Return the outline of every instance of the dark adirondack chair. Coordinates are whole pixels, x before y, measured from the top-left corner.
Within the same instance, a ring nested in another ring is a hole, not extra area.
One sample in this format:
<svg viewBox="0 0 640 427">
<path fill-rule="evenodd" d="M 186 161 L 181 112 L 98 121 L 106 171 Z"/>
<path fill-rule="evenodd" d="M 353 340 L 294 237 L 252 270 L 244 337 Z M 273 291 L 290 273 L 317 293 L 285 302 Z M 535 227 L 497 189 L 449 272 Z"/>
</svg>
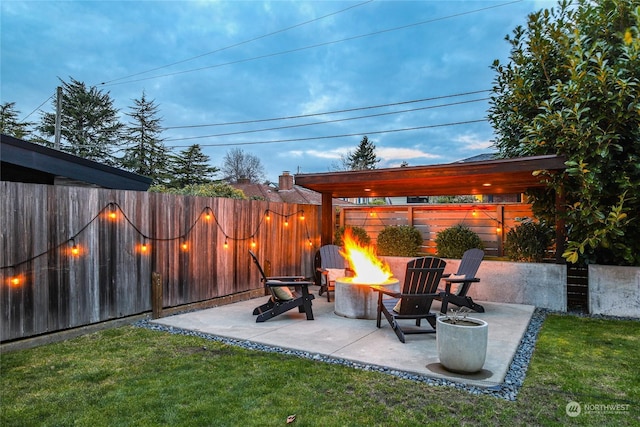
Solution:
<svg viewBox="0 0 640 427">
<path fill-rule="evenodd" d="M 249 253 L 260 273 L 261 277 L 261 281 L 271 293 L 269 300 L 265 303 L 255 308 L 252 314 L 258 316 L 255 322 L 263 322 L 297 307 L 300 313 L 305 313 L 308 320 L 314 320 L 312 308 L 312 301 L 315 297 L 308 290 L 308 286 L 315 284 L 303 276 L 271 276 L 267 277 L 256 255 L 249 249 Z M 294 287 L 295 291 L 291 291 L 290 287 Z"/>
<path fill-rule="evenodd" d="M 485 253 L 480 249 L 475 248 L 465 251 L 463 255 L 457 271 L 454 275 L 446 274 L 442 277 L 445 284 L 445 289 L 440 291 L 440 296 L 439 298 L 442 302 L 440 313 L 446 314 L 448 308 L 448 304 L 451 303 L 459 307 L 467 307 L 477 312 L 485 312 L 484 307 L 474 302 L 471 297 L 466 295 L 472 283 L 481 281 L 476 275 Z M 457 290 L 451 287 L 457 287 Z"/>
<path fill-rule="evenodd" d="M 334 291 L 335 284 L 335 280 L 331 277 L 333 272 L 341 270 L 345 276 L 350 270 L 347 262 L 341 254 L 339 246 L 333 245 L 324 245 L 317 251 L 314 259 L 315 277 L 315 282 L 320 288 L 318 294 L 320 297 L 325 291 L 327 295 L 327 301 L 331 301 L 330 293 Z"/>
<path fill-rule="evenodd" d="M 401 292 L 394 292 L 378 286 L 371 286 L 373 290 L 378 292 L 377 320 L 377 327 L 381 328 L 381 319 L 383 314 L 402 343 L 405 343 L 405 334 L 413 334 L 436 333 L 436 314 L 431 312 L 432 301 L 439 296 L 438 286 L 443 274 L 446 262 L 440 258 L 430 257 L 424 257 L 412 260 L 407 265 L 405 279 Z M 421 328 L 421 319 L 426 319 L 430 326 L 429 328 Z M 403 325 L 401 320 L 415 320 L 415 326 L 409 324 Z M 385 295 L 392 298 L 384 298 Z"/>
</svg>

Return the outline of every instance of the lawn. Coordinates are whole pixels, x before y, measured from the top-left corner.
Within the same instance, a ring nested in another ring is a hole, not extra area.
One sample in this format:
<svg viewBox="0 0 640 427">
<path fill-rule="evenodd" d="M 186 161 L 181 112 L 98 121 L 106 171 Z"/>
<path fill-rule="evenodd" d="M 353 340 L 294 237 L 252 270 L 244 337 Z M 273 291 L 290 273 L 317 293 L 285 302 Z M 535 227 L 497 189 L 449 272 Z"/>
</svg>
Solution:
<svg viewBox="0 0 640 427">
<path fill-rule="evenodd" d="M 486 395 L 474 395 L 451 387 L 433 386 L 375 372 L 371 372 L 274 353 L 257 352 L 191 336 L 177 335 L 131 326 L 108 330 L 37 348 L 3 354 L 0 361 L 1 426 L 157 426 L 267 426 L 286 425 L 287 416 L 295 415 L 294 426 L 314 426 L 531 425 L 640 425 L 640 322 L 561 315 L 548 315 L 542 327 L 526 379 L 515 402 Z"/>
</svg>

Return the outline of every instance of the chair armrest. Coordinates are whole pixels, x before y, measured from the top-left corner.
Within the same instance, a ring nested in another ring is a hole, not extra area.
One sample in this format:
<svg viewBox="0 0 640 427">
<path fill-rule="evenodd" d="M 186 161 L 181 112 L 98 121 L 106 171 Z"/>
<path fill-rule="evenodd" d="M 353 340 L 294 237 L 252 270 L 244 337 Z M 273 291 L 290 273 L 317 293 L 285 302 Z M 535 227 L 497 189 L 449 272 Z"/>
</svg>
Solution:
<svg viewBox="0 0 640 427">
<path fill-rule="evenodd" d="M 445 281 L 449 283 L 457 283 L 474 282 L 478 282 L 481 280 L 478 278 L 470 278 L 452 279 L 444 278 Z"/>
<path fill-rule="evenodd" d="M 267 277 L 267 282 L 272 281 L 284 281 L 288 282 L 297 281 L 303 281 L 308 278 L 302 276 L 271 276 Z"/>
<path fill-rule="evenodd" d="M 292 286 L 306 286 L 313 285 L 316 283 L 309 281 L 284 281 L 273 279 L 274 280 L 269 280 L 264 284 L 267 286 L 273 287 Z"/>
<path fill-rule="evenodd" d="M 399 292 L 393 291 L 381 286 L 372 285 L 370 287 L 372 291 L 379 292 L 386 295 L 396 298 L 400 298 L 402 294 Z"/>
</svg>

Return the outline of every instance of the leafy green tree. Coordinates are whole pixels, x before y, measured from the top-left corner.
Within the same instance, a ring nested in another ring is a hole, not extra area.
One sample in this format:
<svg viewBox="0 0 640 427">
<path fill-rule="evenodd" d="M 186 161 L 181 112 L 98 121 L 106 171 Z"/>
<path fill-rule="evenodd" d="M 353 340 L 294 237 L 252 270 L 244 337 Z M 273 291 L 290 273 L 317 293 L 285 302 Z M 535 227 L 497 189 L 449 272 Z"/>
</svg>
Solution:
<svg viewBox="0 0 640 427">
<path fill-rule="evenodd" d="M 0 105 L 0 133 L 22 139 L 24 139 L 29 136 L 31 132 L 28 128 L 32 125 L 32 123 L 19 121 L 18 115 L 21 113 L 15 109 L 15 102 L 7 102 Z"/>
<path fill-rule="evenodd" d="M 247 179 L 252 183 L 259 183 L 263 181 L 265 175 L 264 168 L 259 158 L 253 154 L 247 153 L 239 148 L 233 148 L 226 153 L 223 160 L 222 171 L 225 180 L 231 183 L 236 183 L 243 179 Z"/>
<path fill-rule="evenodd" d="M 165 146 L 161 137 L 161 119 L 157 117 L 158 113 L 158 107 L 153 100 L 148 100 L 143 92 L 141 98 L 134 100 L 134 105 L 126 115 L 130 117 L 130 122 L 126 127 L 126 140 L 128 145 L 121 160 L 121 165 L 128 170 L 152 178 L 154 184 L 160 184 L 167 181 L 168 177 L 169 157 L 169 151 Z"/>
<path fill-rule="evenodd" d="M 209 156 L 205 155 L 198 144 L 195 144 L 177 154 L 179 155 L 172 156 L 171 169 L 170 173 L 172 174 L 168 187 L 181 188 L 190 185 L 206 184 L 213 181 L 211 175 L 217 173 L 219 169 L 215 167 L 211 167 Z"/>
<path fill-rule="evenodd" d="M 566 155 L 567 172 L 554 176 L 540 176 L 549 183 L 549 189 L 531 193 L 534 214 L 550 224 L 554 221 L 555 212 L 553 198 L 554 191 L 561 191 L 566 198 L 566 219 L 569 240 L 563 256 L 570 262 L 586 261 L 607 264 L 640 265 L 640 226 L 637 215 L 640 210 L 640 7 L 637 0 L 604 0 L 598 2 L 579 0 L 574 4 L 564 0 L 552 9 L 545 9 L 529 15 L 527 27 L 517 27 L 507 39 L 511 46 L 510 61 L 505 65 L 496 60 L 492 66 L 496 73 L 489 116 L 497 135 L 495 144 L 503 157 L 549 154 Z"/>
<path fill-rule="evenodd" d="M 117 165 L 117 160 L 114 153 L 121 143 L 123 124 L 119 122 L 118 113 L 108 92 L 104 93 L 93 86 L 88 88 L 83 82 L 76 81 L 72 77 L 70 82 L 62 82 L 61 123 L 61 149 L 75 155 L 109 165 Z M 44 113 L 38 130 L 46 137 L 53 137 L 55 133 L 55 113 Z M 53 103 L 53 110 L 56 111 L 56 99 Z"/>
<path fill-rule="evenodd" d="M 375 169 L 380 159 L 378 159 L 375 153 L 375 144 L 368 140 L 368 136 L 364 136 L 359 145 L 355 151 L 347 155 L 347 163 L 350 170 L 370 170 Z"/>
<path fill-rule="evenodd" d="M 206 197 L 215 197 L 239 199 L 245 200 L 247 198 L 243 191 L 235 188 L 224 182 L 211 182 L 204 184 L 194 184 L 179 188 L 173 188 L 162 185 L 154 185 L 149 188 L 150 192 L 168 193 L 173 194 L 188 195 Z"/>
</svg>

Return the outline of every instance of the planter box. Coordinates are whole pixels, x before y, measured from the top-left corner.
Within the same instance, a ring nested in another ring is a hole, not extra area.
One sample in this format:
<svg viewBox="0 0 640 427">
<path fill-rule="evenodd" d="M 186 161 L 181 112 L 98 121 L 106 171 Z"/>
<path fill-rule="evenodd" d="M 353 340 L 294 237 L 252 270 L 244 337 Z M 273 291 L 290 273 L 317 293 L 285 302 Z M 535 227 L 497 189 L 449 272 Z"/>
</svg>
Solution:
<svg viewBox="0 0 640 427">
<path fill-rule="evenodd" d="M 561 264 L 531 263 L 483 260 L 477 274 L 481 281 L 472 285 L 468 293 L 474 300 L 532 305 L 537 307 L 560 311 L 566 311 L 566 283 L 567 277 L 566 266 Z M 404 280 L 406 265 L 413 258 L 401 257 L 389 257 L 383 256 L 382 258 L 388 263 L 395 277 L 399 279 L 401 286 Z M 444 273 L 456 273 L 460 259 L 446 259 L 447 265 Z"/>
<path fill-rule="evenodd" d="M 589 265 L 589 313 L 596 314 L 640 318 L 640 267 L 605 266 L 601 265 Z"/>
</svg>

